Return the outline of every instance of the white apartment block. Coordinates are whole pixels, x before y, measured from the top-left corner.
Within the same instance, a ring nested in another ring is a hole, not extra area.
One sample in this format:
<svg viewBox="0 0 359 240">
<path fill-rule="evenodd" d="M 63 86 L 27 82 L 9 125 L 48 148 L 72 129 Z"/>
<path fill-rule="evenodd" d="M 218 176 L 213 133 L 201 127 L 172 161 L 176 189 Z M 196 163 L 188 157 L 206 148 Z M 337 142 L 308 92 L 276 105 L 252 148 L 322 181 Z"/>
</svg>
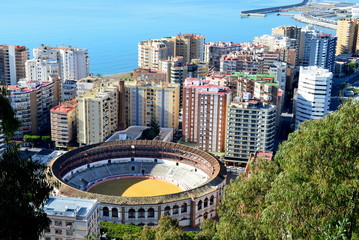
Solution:
<svg viewBox="0 0 359 240">
<path fill-rule="evenodd" d="M 237 101 L 236 98 L 228 107 L 227 115 L 226 138 L 226 158 L 241 161 L 247 161 L 251 153 L 258 151 L 272 151 L 274 144 L 276 117 L 276 106 L 272 105 L 265 105 L 259 100 Z"/>
<path fill-rule="evenodd" d="M 333 74 L 328 70 L 320 67 L 312 66 L 310 67 L 301 67 L 300 70 L 298 87 L 295 118 L 295 123 L 296 129 L 300 123 L 312 119 L 318 119 L 322 118 L 329 113 L 329 109 L 331 93 L 332 80 Z"/>
<path fill-rule="evenodd" d="M 77 95 L 77 81 L 75 80 L 64 80 L 62 83 L 61 93 L 61 97 L 62 101 L 67 101 L 71 99 L 76 97 Z"/>
<path fill-rule="evenodd" d="M 99 205 L 101 204 L 96 200 L 53 196 L 52 195 L 42 208 L 50 219 L 50 226 L 40 237 L 41 240 L 86 240 L 85 236 L 94 235 L 100 236 Z"/>
<path fill-rule="evenodd" d="M 275 77 L 275 83 L 276 81 L 279 85 L 279 87 L 285 94 L 286 86 L 286 77 L 287 63 L 278 61 L 276 61 L 270 66 L 269 71 L 269 75 L 274 75 Z"/>
<path fill-rule="evenodd" d="M 298 49 L 298 40 L 278 35 L 262 35 L 264 36 L 255 37 L 254 40 L 255 43 L 260 45 L 264 45 L 269 47 L 269 51 L 273 51 L 284 48 Z"/>
<path fill-rule="evenodd" d="M 41 45 L 39 48 L 33 48 L 33 54 L 35 59 L 41 58 L 42 59 L 56 59 L 59 64 L 59 74 L 62 80 L 78 80 L 87 77 L 89 74 L 89 58 L 87 49 L 82 49 L 71 47 L 72 46 L 53 47 Z"/>
<path fill-rule="evenodd" d="M 168 40 L 160 39 L 151 39 L 153 40 L 143 41 L 139 42 L 138 47 L 138 67 L 141 68 L 147 68 L 152 69 L 159 70 L 159 65 L 160 61 L 168 58 L 173 56 L 173 42 L 172 44 L 167 41 Z"/>
<path fill-rule="evenodd" d="M 302 66 L 309 66 L 310 57 L 311 47 L 311 40 L 319 35 L 320 31 L 315 28 L 311 25 L 307 25 L 307 26 L 301 29 L 301 34 L 300 38 L 299 49 L 298 54 L 299 54 L 298 58 L 299 60 L 299 64 Z"/>
<path fill-rule="evenodd" d="M 76 84 L 76 94 L 77 96 L 85 93 L 89 91 L 94 88 L 100 87 L 103 80 L 102 78 L 92 76 L 88 76 L 90 77 L 83 78 L 77 81 Z"/>
<path fill-rule="evenodd" d="M 93 144 L 105 141 L 107 137 L 109 137 L 117 128 L 118 122 L 119 100 L 118 102 L 119 95 L 117 82 L 107 81 L 109 82 L 103 84 L 100 88 L 94 89 L 76 98 L 78 105 L 77 112 L 78 110 L 77 119 L 77 134 L 79 145 L 86 145 Z"/>
<path fill-rule="evenodd" d="M 44 59 L 39 58 L 35 59 L 27 60 L 25 64 L 26 78 L 26 80 L 30 82 L 37 81 L 43 82 L 48 81 L 49 81 L 51 75 L 59 75 L 59 65 L 56 59 Z"/>
</svg>

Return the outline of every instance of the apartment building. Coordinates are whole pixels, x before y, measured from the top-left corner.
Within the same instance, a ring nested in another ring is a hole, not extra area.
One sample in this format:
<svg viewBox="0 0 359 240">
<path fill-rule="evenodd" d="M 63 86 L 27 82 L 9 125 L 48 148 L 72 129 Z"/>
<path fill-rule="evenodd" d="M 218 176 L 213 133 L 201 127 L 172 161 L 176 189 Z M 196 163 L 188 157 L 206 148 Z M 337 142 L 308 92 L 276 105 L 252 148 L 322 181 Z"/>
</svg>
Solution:
<svg viewBox="0 0 359 240">
<path fill-rule="evenodd" d="M 185 142 L 195 142 L 199 148 L 208 151 L 223 152 L 225 148 L 225 129 L 226 121 L 225 117 L 228 106 L 231 100 L 231 92 L 228 87 L 215 85 L 209 82 L 205 82 L 197 78 L 187 78 L 184 83 L 183 96 L 183 114 L 182 127 L 183 131 L 182 135 Z"/>
<path fill-rule="evenodd" d="M 276 118 L 276 106 L 272 105 L 266 105 L 262 102 L 258 100 L 248 99 L 244 100 L 236 98 L 228 107 L 227 115 L 226 136 L 225 159 L 226 162 L 236 163 L 239 162 L 246 162 L 250 156 L 250 154 L 259 151 L 272 151 L 274 145 Z"/>
<path fill-rule="evenodd" d="M 324 69 L 320 67 L 314 66 L 308 67 L 301 67 L 300 70 L 298 88 L 296 104 L 295 119 L 295 123 L 296 129 L 300 123 L 312 119 L 318 119 L 322 118 L 329 113 L 329 109 L 331 93 L 332 79 L 333 75 L 328 69 Z"/>
<path fill-rule="evenodd" d="M 55 147 L 60 148 L 67 148 L 71 142 L 76 139 L 77 125 L 77 103 L 76 99 L 70 99 L 72 100 L 66 101 L 51 109 L 50 113 L 51 119 L 51 140 L 55 143 Z"/>
<path fill-rule="evenodd" d="M 19 80 L 25 78 L 25 62 L 29 57 L 29 53 L 28 49 L 24 46 L 6 45 L 0 45 L 0 84 L 7 85 L 16 85 Z"/>
<path fill-rule="evenodd" d="M 295 49 L 297 50 L 298 49 L 298 45 L 299 43 L 297 39 L 286 37 L 278 35 L 262 35 L 264 36 L 259 36 L 254 38 L 254 42 L 257 44 L 267 46 L 269 47 L 268 51 L 272 52 L 278 49 L 285 48 L 285 47 Z"/>
<path fill-rule="evenodd" d="M 68 80 L 78 80 L 87 77 L 89 74 L 89 57 L 87 49 L 82 49 L 69 46 L 54 47 L 48 46 L 40 45 L 40 47 L 33 49 L 33 53 L 34 59 L 52 59 L 57 61 L 59 65 L 59 73 L 60 77 L 63 81 Z"/>
<path fill-rule="evenodd" d="M 358 35 L 359 23 L 359 19 L 351 18 L 347 18 L 349 19 L 339 19 L 337 23 L 337 29 L 336 34 L 337 38 L 336 55 L 339 55 L 343 53 L 357 53 L 359 50 Z"/>
<path fill-rule="evenodd" d="M 193 59 L 200 59 L 200 61 L 204 61 L 204 48 L 205 38 L 202 36 L 194 34 L 179 34 L 172 37 L 165 37 L 161 39 L 154 39 L 145 41 L 141 41 L 138 46 L 138 67 L 159 70 L 160 66 L 159 65 L 161 60 L 165 60 L 174 57 L 182 56 L 185 62 L 188 63 Z"/>
<path fill-rule="evenodd" d="M 81 95 L 91 90 L 91 89 L 100 87 L 103 81 L 103 79 L 99 77 L 89 76 L 90 77 L 83 78 L 77 81 L 76 82 L 76 96 Z"/>
<path fill-rule="evenodd" d="M 160 82 L 164 82 L 168 81 L 167 79 L 166 72 L 163 72 L 158 70 L 141 68 L 138 68 L 133 71 L 133 77 L 134 81 L 149 81 Z"/>
<path fill-rule="evenodd" d="M 153 69 L 158 70 L 159 68 L 159 62 L 162 60 L 167 59 L 174 56 L 173 43 L 170 42 L 164 39 L 154 39 L 150 40 L 144 41 L 139 42 L 138 47 L 138 67 L 141 68 Z"/>
<path fill-rule="evenodd" d="M 301 34 L 301 28 L 296 26 L 281 26 L 272 29 L 272 35 L 279 35 L 290 38 L 300 40 Z"/>
<path fill-rule="evenodd" d="M 93 144 L 105 141 L 117 128 L 118 124 L 119 104 L 119 100 L 118 83 L 114 81 L 109 81 L 102 84 L 102 86 L 76 97 L 77 103 L 77 134 L 78 142 L 80 145 L 86 145 Z"/>
<path fill-rule="evenodd" d="M 171 42 L 173 42 L 174 50 L 174 56 L 181 56 L 183 57 L 185 62 L 189 62 L 193 59 L 200 59 L 200 61 L 204 61 L 204 50 L 205 38 L 206 37 L 195 34 L 179 34 L 173 37 L 169 37 L 163 38 Z"/>
<path fill-rule="evenodd" d="M 26 61 L 25 63 L 26 77 L 27 81 L 38 81 L 42 82 L 49 81 L 50 76 L 55 75 L 59 75 L 59 64 L 57 60 L 55 59 L 46 59 L 39 58 L 35 59 L 31 59 Z"/>
<path fill-rule="evenodd" d="M 214 69 L 212 70 L 216 71 L 220 71 L 220 60 L 223 55 L 226 55 L 230 53 L 240 51 L 242 48 L 241 44 L 236 44 L 232 42 L 225 42 L 221 41 L 219 42 L 211 42 L 205 45 L 204 61 L 207 62 L 209 67 Z"/>
<path fill-rule="evenodd" d="M 165 128 L 172 128 L 176 131 L 178 129 L 179 117 L 179 101 L 180 85 L 175 83 L 159 82 L 153 82 L 140 81 L 138 82 L 125 82 L 125 92 L 126 126 L 148 126 L 153 116 L 157 118 L 160 127 Z"/>
<path fill-rule="evenodd" d="M 55 196 L 51 196 L 45 204 L 43 208 L 50 220 L 50 227 L 41 235 L 40 240 L 47 240 L 83 240 L 88 239 L 84 236 L 96 235 L 99 236 L 100 232 L 99 207 L 100 203 L 96 200 L 64 197 Z"/>
<path fill-rule="evenodd" d="M 309 66 L 318 66 L 322 68 L 327 69 L 331 72 L 334 72 L 335 56 L 337 38 L 329 34 L 324 34 L 322 35 L 318 35 L 317 37 L 313 37 L 309 44 L 311 44 L 310 49 L 309 62 Z"/>
<path fill-rule="evenodd" d="M 22 139 L 25 134 L 38 134 L 50 128 L 50 109 L 57 105 L 60 99 L 59 93 L 60 83 L 58 82 L 25 82 L 20 85 L 12 85 L 8 86 L 9 96 L 11 104 L 16 113 L 15 117 L 20 121 L 20 128 L 15 133 L 15 139 Z"/>
<path fill-rule="evenodd" d="M 307 25 L 307 26 L 301 29 L 301 34 L 299 48 L 298 55 L 299 65 L 304 66 L 309 66 L 309 62 L 311 49 L 311 40 L 316 37 L 320 34 L 319 30 L 318 30 L 311 25 Z"/>
</svg>

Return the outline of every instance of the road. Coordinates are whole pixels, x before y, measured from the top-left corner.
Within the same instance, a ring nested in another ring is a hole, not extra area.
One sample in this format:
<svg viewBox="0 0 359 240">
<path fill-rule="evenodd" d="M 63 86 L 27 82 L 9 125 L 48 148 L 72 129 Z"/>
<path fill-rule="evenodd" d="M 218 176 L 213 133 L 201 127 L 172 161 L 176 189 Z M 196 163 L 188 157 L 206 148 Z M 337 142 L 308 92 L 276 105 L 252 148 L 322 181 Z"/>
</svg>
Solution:
<svg viewBox="0 0 359 240">
<path fill-rule="evenodd" d="M 340 99 L 338 95 L 340 87 L 340 84 L 344 82 L 346 83 L 350 83 L 351 84 L 359 80 L 359 71 L 341 78 L 333 78 L 333 82 L 331 95 L 331 99 L 330 110 L 333 111 L 337 110 L 340 104 Z"/>
</svg>

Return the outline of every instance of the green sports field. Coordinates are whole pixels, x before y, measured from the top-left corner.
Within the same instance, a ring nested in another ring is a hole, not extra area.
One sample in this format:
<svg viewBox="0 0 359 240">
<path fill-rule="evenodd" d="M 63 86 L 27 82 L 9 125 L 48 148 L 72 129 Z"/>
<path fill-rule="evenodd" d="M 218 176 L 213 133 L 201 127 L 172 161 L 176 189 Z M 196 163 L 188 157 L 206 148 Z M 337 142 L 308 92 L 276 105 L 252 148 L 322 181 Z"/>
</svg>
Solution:
<svg viewBox="0 0 359 240">
<path fill-rule="evenodd" d="M 176 193 L 184 191 L 183 189 L 173 184 L 163 181 L 153 179 L 137 178 L 126 178 L 124 179 L 117 179 L 110 181 L 104 182 L 97 185 L 90 189 L 89 192 L 102 194 L 109 195 L 121 196 L 126 197 L 135 197 L 154 196 L 170 194 Z"/>
</svg>

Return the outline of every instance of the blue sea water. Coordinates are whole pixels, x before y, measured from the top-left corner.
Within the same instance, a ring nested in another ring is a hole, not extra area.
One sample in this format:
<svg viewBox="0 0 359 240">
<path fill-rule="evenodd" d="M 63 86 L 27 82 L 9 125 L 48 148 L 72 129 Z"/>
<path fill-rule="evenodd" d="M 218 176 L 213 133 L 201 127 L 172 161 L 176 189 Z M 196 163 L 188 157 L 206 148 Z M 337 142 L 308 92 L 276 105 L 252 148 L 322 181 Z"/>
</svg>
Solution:
<svg viewBox="0 0 359 240">
<path fill-rule="evenodd" d="M 273 0 L 269 1 L 257 0 L 246 1 L 242 0 L 146 0 L 133 0 L 129 1 L 119 0 L 52 0 L 14 0 L 0 2 L 0 44 L 7 44 L 24 45 L 31 49 L 42 44 L 54 46 L 58 45 L 70 45 L 80 48 L 88 48 L 90 56 L 90 72 L 94 73 L 109 74 L 130 71 L 137 67 L 137 45 L 139 41 L 175 35 L 179 33 L 197 33 L 206 36 L 206 42 L 217 41 L 228 41 L 239 42 L 252 41 L 253 37 L 265 34 L 270 34 L 273 27 L 285 25 L 291 25 L 304 26 L 290 17 L 271 14 L 264 18 L 240 18 L 240 11 L 244 10 L 297 3 L 301 0 Z M 329 34 L 334 32 L 328 30 Z"/>
</svg>

